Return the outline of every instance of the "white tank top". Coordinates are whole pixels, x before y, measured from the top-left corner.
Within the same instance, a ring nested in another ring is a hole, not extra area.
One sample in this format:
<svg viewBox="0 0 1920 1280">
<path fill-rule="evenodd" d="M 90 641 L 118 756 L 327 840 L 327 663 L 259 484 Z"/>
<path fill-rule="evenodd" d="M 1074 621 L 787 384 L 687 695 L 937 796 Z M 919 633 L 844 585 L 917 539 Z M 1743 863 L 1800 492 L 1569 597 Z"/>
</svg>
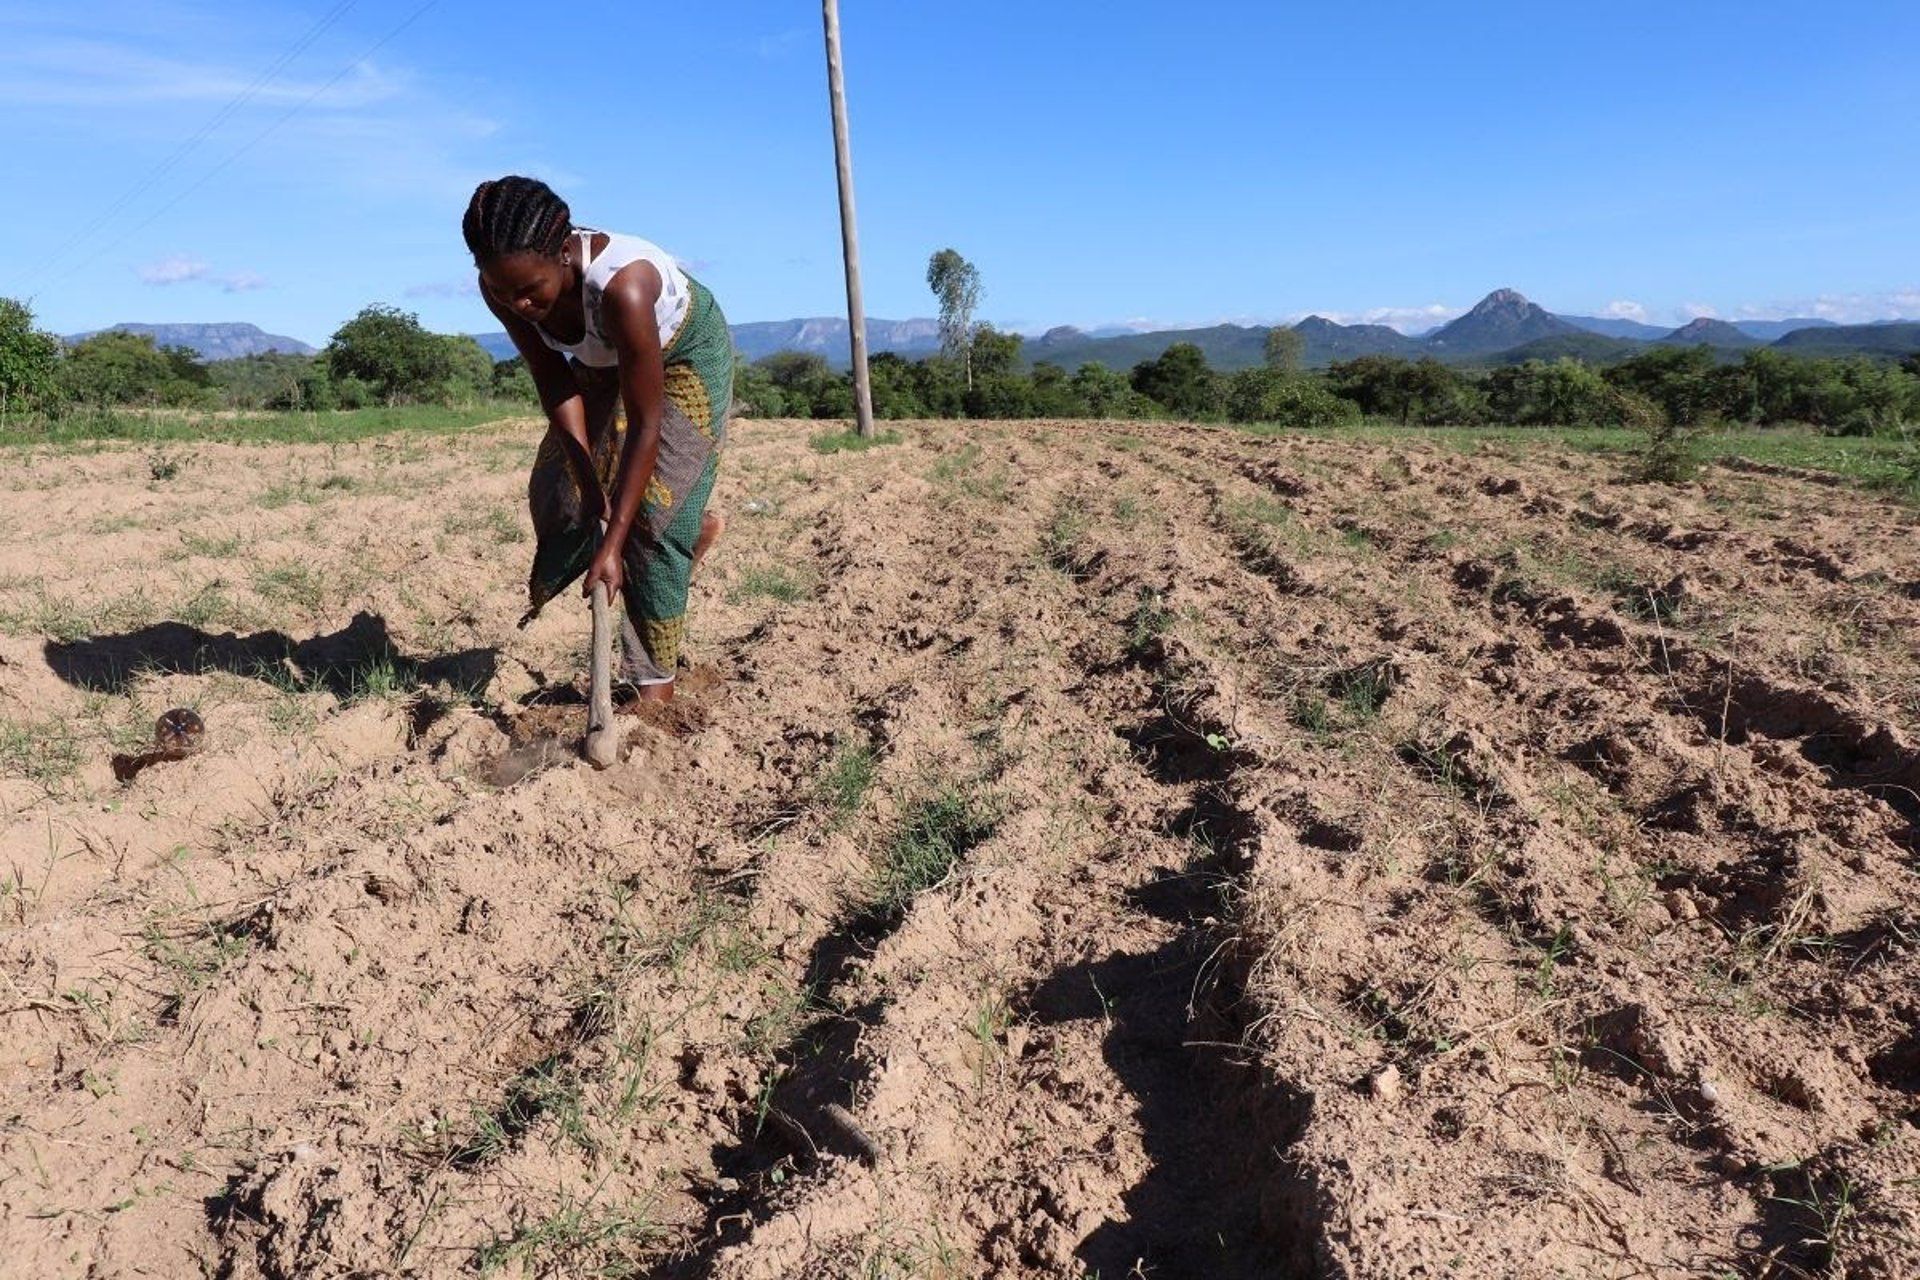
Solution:
<svg viewBox="0 0 1920 1280">
<path fill-rule="evenodd" d="M 690 311 L 691 295 L 688 278 L 673 257 L 657 246 L 638 237 L 609 233 L 606 247 L 597 258 L 591 256 L 593 228 L 575 228 L 575 251 L 583 265 L 582 296 L 585 325 L 580 343 L 562 344 L 538 325 L 534 326 L 547 346 L 567 354 L 583 365 L 599 368 L 617 367 L 619 357 L 607 334 L 603 319 L 603 297 L 605 288 L 619 270 L 640 259 L 654 264 L 663 285 L 655 309 L 663 351 L 669 348 Z"/>
</svg>

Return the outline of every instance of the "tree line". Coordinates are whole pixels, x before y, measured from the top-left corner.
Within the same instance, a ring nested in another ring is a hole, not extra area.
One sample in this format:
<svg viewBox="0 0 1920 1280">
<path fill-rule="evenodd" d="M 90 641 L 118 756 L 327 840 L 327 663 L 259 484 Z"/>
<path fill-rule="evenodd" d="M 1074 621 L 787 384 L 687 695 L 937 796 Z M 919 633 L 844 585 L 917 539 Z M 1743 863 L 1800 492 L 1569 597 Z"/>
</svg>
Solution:
<svg viewBox="0 0 1920 1280">
<path fill-rule="evenodd" d="M 1655 347 L 1601 368 L 1564 358 L 1475 371 L 1385 355 L 1363 356 L 1316 371 L 1301 369 L 1300 335 L 1278 327 L 1269 334 L 1265 367 L 1226 373 L 1211 369 L 1200 348 L 1181 342 L 1125 373 L 1091 362 L 1072 370 L 1022 359 L 1022 337 L 970 321 L 980 288 L 969 264 L 936 255 L 929 278 L 942 304 L 943 351 L 920 360 L 883 352 L 870 361 L 875 415 L 884 418 L 1162 418 L 1319 428 L 1379 418 L 1406 425 L 1603 426 L 1680 430 L 1714 422 L 1766 426 L 1797 422 L 1842 436 L 1900 433 L 1920 422 L 1920 352 L 1893 366 L 1858 357 L 1807 358 L 1761 349 L 1724 364 L 1705 347 Z M 533 404 L 537 397 L 522 360 L 495 363 L 473 338 L 429 333 L 411 313 L 372 305 L 341 326 L 317 355 L 268 354 L 206 364 L 184 349 L 157 346 L 148 336 L 105 331 L 68 347 L 36 329 L 25 305 L 0 298 L 0 412 L 60 413 L 127 406 L 219 407 L 258 410 L 325 410 L 408 403 L 462 404 L 491 398 Z M 784 352 L 737 368 L 737 411 L 750 416 L 843 419 L 852 415 L 852 380 L 818 355 Z"/>
<path fill-rule="evenodd" d="M 106 330 L 69 345 L 35 328 L 31 311 L 21 302 L 0 298 L 0 410 L 53 415 L 133 407 L 222 408 L 249 410 L 330 410 L 413 403 L 460 404 L 489 399 L 534 400 L 531 380 L 520 361 L 499 365 L 472 337 L 431 333 L 410 312 L 372 305 L 341 326 L 319 354 L 268 353 L 206 363 L 188 348 L 158 345 L 151 336 Z"/>
<path fill-rule="evenodd" d="M 1896 367 L 1857 357 L 1812 359 L 1757 349 L 1726 365 L 1705 348 L 1659 348 L 1599 368 L 1568 359 L 1524 363 L 1482 371 L 1453 368 L 1435 360 L 1373 355 L 1335 363 L 1320 371 L 1301 370 L 1283 338 L 1265 367 L 1226 373 L 1212 370 L 1199 347 L 1181 342 L 1124 374 L 1090 362 L 1071 372 L 1044 362 L 1022 368 L 1019 336 L 977 329 L 970 350 L 971 386 L 962 360 L 943 355 L 914 361 L 883 353 L 870 362 L 877 417 L 1047 418 L 1051 417 L 1164 418 L 1321 428 L 1380 418 L 1405 425 L 1690 428 L 1715 422 L 1760 426 L 1804 424 L 1838 435 L 1894 434 L 1920 424 L 1920 352 Z M 743 413 L 843 419 L 851 414 L 851 380 L 818 356 L 782 352 L 742 369 L 736 386 Z"/>
</svg>

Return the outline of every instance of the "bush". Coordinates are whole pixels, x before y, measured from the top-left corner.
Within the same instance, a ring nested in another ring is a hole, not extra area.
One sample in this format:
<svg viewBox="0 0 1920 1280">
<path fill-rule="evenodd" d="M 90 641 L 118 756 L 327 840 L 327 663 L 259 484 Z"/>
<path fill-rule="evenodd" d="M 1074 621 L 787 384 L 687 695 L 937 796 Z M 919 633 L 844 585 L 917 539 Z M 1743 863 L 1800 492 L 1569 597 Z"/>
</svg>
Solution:
<svg viewBox="0 0 1920 1280">
<path fill-rule="evenodd" d="M 30 410 L 44 406 L 56 393 L 59 351 L 58 339 L 35 328 L 33 312 L 25 304 L 11 299 L 0 298 L 0 415 L 19 409 Z"/>
<path fill-rule="evenodd" d="M 1572 426 L 1609 424 L 1619 421 L 1620 392 L 1594 370 L 1574 360 L 1564 358 L 1550 363 L 1536 360 L 1494 370 L 1488 377 L 1486 396 L 1487 412 L 1495 421 L 1511 425 Z"/>
<path fill-rule="evenodd" d="M 1429 357 L 1414 362 L 1391 356 L 1374 355 L 1329 365 L 1326 382 L 1333 393 L 1356 404 L 1365 415 L 1393 418 L 1402 424 L 1435 425 L 1478 421 L 1485 417 L 1479 391 L 1460 374 Z"/>
<path fill-rule="evenodd" d="M 312 357 L 287 353 L 271 352 L 217 362 L 207 367 L 221 402 L 225 407 L 250 410 L 308 408 L 303 392 L 303 383 L 313 375 L 317 365 Z"/>
<path fill-rule="evenodd" d="M 1360 410 L 1353 402 L 1338 397 L 1317 380 L 1286 372 L 1278 367 L 1243 370 L 1228 378 L 1225 409 L 1230 420 L 1239 423 L 1272 423 L 1291 427 L 1312 428 L 1330 427 L 1359 421 Z"/>
<path fill-rule="evenodd" d="M 1219 411 L 1221 398 L 1219 384 L 1198 345 L 1183 342 L 1173 344 L 1155 360 L 1141 362 L 1134 368 L 1131 381 L 1134 390 L 1176 415 L 1194 418 L 1209 418 Z"/>
<path fill-rule="evenodd" d="M 1605 370 L 1604 379 L 1613 386 L 1645 397 L 1657 404 L 1670 422 L 1678 426 L 1694 426 L 1722 412 L 1725 380 L 1717 374 L 1715 353 L 1705 346 L 1653 348 L 1635 355 Z"/>
<path fill-rule="evenodd" d="M 439 394 L 433 398 L 442 403 L 456 403 L 488 398 L 492 393 L 495 376 L 495 363 L 489 353 L 472 337 L 465 335 L 434 335 L 442 347 L 446 370 L 445 377 Z"/>
<path fill-rule="evenodd" d="M 491 394 L 496 399 L 522 403 L 537 404 L 539 399 L 537 389 L 524 358 L 516 356 L 493 366 L 491 377 Z"/>
<path fill-rule="evenodd" d="M 336 385 L 342 388 L 341 404 L 347 408 L 344 385 L 349 378 L 365 386 L 373 395 L 388 403 L 430 401 L 444 397 L 456 377 L 456 366 L 465 354 L 451 338 L 425 331 L 415 314 L 384 306 L 368 306 L 336 331 L 322 357 Z M 471 365 L 460 376 L 471 376 Z M 476 348 L 471 339 L 459 339 Z"/>
<path fill-rule="evenodd" d="M 158 348 L 150 335 L 105 330 L 73 346 L 58 367 L 58 388 L 63 399 L 92 406 L 183 405 L 208 402 L 212 378 L 193 353 L 181 348 Z"/>
</svg>

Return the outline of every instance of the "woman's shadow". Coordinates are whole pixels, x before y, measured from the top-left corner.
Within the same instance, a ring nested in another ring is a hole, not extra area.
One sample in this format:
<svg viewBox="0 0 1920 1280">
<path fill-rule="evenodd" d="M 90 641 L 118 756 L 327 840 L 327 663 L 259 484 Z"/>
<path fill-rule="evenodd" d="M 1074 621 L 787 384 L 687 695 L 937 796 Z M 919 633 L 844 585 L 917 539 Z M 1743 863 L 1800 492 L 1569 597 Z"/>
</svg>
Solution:
<svg viewBox="0 0 1920 1280">
<path fill-rule="evenodd" d="M 277 629 L 241 635 L 231 632 L 216 634 L 176 621 L 160 622 L 128 632 L 70 641 L 47 640 L 43 652 L 49 667 L 65 682 L 92 692 L 126 694 L 141 676 L 222 672 L 302 689 L 324 689 L 346 699 L 365 692 L 371 672 L 384 668 L 397 688 L 408 689 L 446 684 L 457 690 L 477 692 L 492 679 L 497 665 L 498 647 L 476 648 L 423 658 L 401 654 L 382 615 L 361 611 L 343 629 L 297 641 Z"/>
</svg>

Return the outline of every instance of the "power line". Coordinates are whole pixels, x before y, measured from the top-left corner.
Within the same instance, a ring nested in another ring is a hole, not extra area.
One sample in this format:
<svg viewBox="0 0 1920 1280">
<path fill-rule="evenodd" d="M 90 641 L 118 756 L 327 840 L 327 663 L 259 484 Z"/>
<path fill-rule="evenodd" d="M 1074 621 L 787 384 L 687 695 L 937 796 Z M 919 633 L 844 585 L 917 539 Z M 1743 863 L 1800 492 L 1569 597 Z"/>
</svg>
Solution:
<svg viewBox="0 0 1920 1280">
<path fill-rule="evenodd" d="M 398 36 L 437 4 L 439 0 L 427 0 L 356 58 L 352 59 L 305 98 L 175 196 L 103 249 L 102 253 L 110 252 L 165 214 L 275 132 L 392 40 Z"/>
<path fill-rule="evenodd" d="M 41 269 L 21 278 L 22 283 L 38 283 L 48 270 L 65 261 L 67 251 L 95 235 L 123 209 L 154 186 L 217 129 L 251 101 L 290 64 L 342 18 L 358 0 L 341 0 L 319 19 L 291 46 L 285 50 L 251 82 L 194 132 L 82 228 L 71 236 L 44 259 Z"/>
</svg>

